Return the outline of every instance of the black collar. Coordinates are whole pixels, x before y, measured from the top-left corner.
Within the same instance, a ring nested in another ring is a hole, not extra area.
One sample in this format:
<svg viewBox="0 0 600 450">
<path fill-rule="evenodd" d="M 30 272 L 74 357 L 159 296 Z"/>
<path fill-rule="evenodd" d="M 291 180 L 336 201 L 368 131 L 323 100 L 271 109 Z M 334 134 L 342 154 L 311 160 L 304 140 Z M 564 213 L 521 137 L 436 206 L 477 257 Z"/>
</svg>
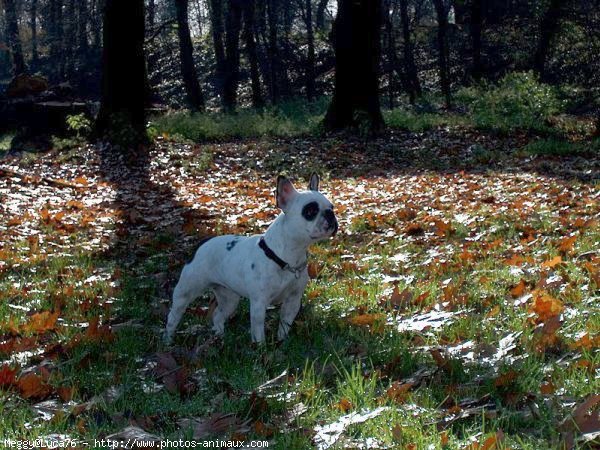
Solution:
<svg viewBox="0 0 600 450">
<path fill-rule="evenodd" d="M 258 244 L 268 258 L 275 262 L 282 270 L 286 270 L 291 272 L 295 274 L 298 279 L 301 273 L 307 266 L 307 261 L 298 266 L 294 268 L 292 267 L 278 256 L 267 244 L 264 238 L 265 237 L 261 237 Z"/>
</svg>

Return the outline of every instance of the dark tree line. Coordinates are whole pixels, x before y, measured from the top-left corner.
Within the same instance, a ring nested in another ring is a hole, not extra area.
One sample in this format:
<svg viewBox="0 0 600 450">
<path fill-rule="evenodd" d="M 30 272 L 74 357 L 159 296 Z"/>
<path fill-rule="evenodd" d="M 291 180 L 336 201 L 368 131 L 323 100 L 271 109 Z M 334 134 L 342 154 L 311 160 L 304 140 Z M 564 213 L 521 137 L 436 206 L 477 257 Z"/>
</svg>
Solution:
<svg viewBox="0 0 600 450">
<path fill-rule="evenodd" d="M 310 102 L 325 94 L 333 96 L 324 124 L 333 129 L 367 124 L 374 132 L 382 127 L 379 95 L 385 93 L 386 105 L 392 108 L 403 94 L 413 104 L 424 93 L 424 85 L 441 93 L 447 108 L 452 107 L 452 92 L 458 86 L 485 80 L 494 80 L 511 70 L 534 70 L 545 82 L 570 82 L 590 87 L 600 83 L 597 53 L 600 49 L 600 8 L 597 0 L 327 0 L 135 0 L 124 2 L 136 5 L 123 6 L 109 0 L 0 0 L 0 81 L 21 74 L 41 74 L 52 83 L 68 82 L 84 97 L 102 99 L 99 130 L 105 128 L 112 110 L 123 117 L 123 92 L 143 106 L 153 101 L 186 106 L 193 111 L 203 111 L 207 106 L 233 112 L 241 105 L 260 107 L 303 95 Z M 134 127 L 144 126 L 139 110 L 127 113 Z M 569 81 L 560 65 L 579 64 L 581 71 L 569 71 Z M 561 56 L 561 49 L 569 47 L 571 61 Z M 585 42 L 586 46 L 572 46 L 573 38 Z"/>
</svg>

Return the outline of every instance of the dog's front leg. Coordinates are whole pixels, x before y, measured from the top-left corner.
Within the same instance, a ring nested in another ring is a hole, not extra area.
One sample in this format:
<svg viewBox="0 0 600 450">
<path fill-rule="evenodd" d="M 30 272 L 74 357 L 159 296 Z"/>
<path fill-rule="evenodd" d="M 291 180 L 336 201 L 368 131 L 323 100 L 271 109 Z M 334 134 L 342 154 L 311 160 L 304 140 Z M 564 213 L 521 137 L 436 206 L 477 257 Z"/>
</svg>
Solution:
<svg viewBox="0 0 600 450">
<path fill-rule="evenodd" d="M 267 302 L 263 297 L 258 299 L 251 299 L 250 303 L 250 307 L 251 331 L 252 341 L 256 343 L 263 343 L 265 340 L 265 322 Z"/>
<path fill-rule="evenodd" d="M 280 312 L 280 319 L 277 338 L 280 341 L 284 340 L 287 336 L 294 320 L 301 306 L 301 299 L 303 294 L 303 290 L 295 292 L 286 299 L 282 304 Z"/>
</svg>

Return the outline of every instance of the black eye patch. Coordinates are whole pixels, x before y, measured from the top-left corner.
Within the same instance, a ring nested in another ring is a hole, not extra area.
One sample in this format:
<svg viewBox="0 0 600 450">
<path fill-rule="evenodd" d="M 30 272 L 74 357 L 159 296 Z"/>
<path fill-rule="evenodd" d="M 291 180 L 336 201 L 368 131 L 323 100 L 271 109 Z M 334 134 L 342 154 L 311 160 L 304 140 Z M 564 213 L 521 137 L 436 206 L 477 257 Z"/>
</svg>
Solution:
<svg viewBox="0 0 600 450">
<path fill-rule="evenodd" d="M 314 220 L 319 212 L 319 206 L 317 202 L 310 202 L 303 207 L 302 211 L 302 215 L 306 220 L 310 221 Z"/>
</svg>

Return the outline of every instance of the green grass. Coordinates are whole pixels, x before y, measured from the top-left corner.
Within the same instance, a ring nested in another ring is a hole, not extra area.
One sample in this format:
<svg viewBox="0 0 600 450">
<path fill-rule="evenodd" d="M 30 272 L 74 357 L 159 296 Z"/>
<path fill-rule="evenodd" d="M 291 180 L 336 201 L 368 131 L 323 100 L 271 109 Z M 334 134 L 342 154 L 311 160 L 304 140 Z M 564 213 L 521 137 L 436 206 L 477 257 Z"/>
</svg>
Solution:
<svg viewBox="0 0 600 450">
<path fill-rule="evenodd" d="M 574 142 L 566 140 L 554 138 L 547 138 L 533 141 L 527 144 L 523 149 L 527 154 L 542 155 L 564 156 L 573 155 L 579 155 L 583 156 L 588 155 L 598 155 L 600 152 L 600 139 L 596 139 L 588 142 Z"/>
<path fill-rule="evenodd" d="M 149 134 L 156 136 L 182 137 L 196 142 L 205 141 L 220 141 L 232 138 L 244 138 L 269 136 L 274 137 L 286 137 L 318 133 L 328 100 L 324 98 L 311 104 L 298 100 L 289 102 L 262 110 L 244 109 L 234 114 L 214 113 L 199 113 L 193 114 L 176 112 L 159 117 L 152 121 Z"/>
</svg>

